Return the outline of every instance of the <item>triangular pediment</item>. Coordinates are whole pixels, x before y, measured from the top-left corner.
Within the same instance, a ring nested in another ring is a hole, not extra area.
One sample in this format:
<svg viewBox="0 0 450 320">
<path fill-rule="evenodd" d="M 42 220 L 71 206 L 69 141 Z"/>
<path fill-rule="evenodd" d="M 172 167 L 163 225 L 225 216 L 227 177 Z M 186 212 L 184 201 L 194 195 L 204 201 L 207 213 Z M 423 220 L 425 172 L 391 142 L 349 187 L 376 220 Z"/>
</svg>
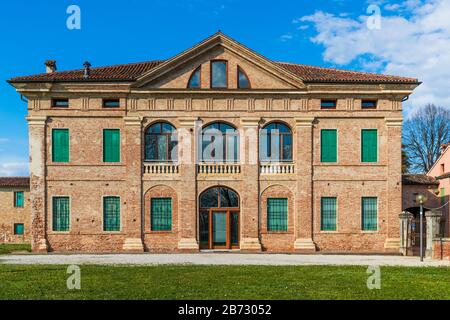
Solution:
<svg viewBox="0 0 450 320">
<path fill-rule="evenodd" d="M 302 89 L 306 87 L 300 78 L 261 55 L 251 50 L 234 40 L 219 32 L 203 41 L 191 48 L 164 62 L 157 67 L 141 75 L 133 85 L 134 88 L 183 89 L 187 89 L 187 84 L 192 73 L 200 66 L 202 70 L 202 89 L 207 89 L 210 75 L 209 62 L 216 60 L 226 60 L 228 64 L 229 89 L 236 88 L 236 84 L 237 80 L 234 76 L 238 67 L 242 69 L 247 74 L 251 84 L 251 89 Z"/>
</svg>

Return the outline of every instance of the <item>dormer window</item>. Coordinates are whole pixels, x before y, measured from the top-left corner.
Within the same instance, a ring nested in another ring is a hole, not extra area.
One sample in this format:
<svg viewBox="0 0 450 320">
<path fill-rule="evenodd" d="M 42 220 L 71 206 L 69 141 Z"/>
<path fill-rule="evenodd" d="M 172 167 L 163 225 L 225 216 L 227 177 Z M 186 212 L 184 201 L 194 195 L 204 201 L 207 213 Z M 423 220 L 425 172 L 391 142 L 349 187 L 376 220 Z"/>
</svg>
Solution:
<svg viewBox="0 0 450 320">
<path fill-rule="evenodd" d="M 249 89 L 250 87 L 250 82 L 248 77 L 244 71 L 239 66 L 237 69 L 237 75 L 238 79 L 237 80 L 238 88 L 241 89 Z"/>
<path fill-rule="evenodd" d="M 221 61 L 212 61 L 211 64 L 211 88 L 221 89 L 226 88 L 228 87 L 227 69 L 228 71 L 227 61 L 223 61 L 219 60 Z"/>
<path fill-rule="evenodd" d="M 198 67 L 191 75 L 188 84 L 188 88 L 194 89 L 195 88 L 200 88 L 201 86 L 201 67 Z"/>
<path fill-rule="evenodd" d="M 55 98 L 57 99 L 52 99 L 52 107 L 55 108 L 68 108 L 69 106 L 69 99 L 65 98 Z"/>
</svg>

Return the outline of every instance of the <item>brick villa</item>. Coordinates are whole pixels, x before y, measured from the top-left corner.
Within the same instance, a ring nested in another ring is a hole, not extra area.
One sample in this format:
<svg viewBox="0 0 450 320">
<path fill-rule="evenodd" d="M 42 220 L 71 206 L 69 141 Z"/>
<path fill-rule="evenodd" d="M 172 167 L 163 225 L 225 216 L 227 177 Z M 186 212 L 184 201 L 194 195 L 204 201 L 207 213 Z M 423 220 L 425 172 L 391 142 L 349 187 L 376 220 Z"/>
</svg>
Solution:
<svg viewBox="0 0 450 320">
<path fill-rule="evenodd" d="M 417 79 L 340 70 L 271 61 L 221 33 L 217 33 L 173 58 L 166 60 L 93 68 L 87 62 L 81 70 L 57 72 L 55 61 L 46 61 L 47 73 L 13 78 L 8 81 L 28 100 L 28 114 L 30 149 L 30 179 L 31 243 L 34 251 L 111 252 L 156 252 L 197 251 L 206 249 L 281 252 L 400 252 L 399 214 L 402 210 L 401 145 L 402 103 L 419 84 Z"/>
</svg>

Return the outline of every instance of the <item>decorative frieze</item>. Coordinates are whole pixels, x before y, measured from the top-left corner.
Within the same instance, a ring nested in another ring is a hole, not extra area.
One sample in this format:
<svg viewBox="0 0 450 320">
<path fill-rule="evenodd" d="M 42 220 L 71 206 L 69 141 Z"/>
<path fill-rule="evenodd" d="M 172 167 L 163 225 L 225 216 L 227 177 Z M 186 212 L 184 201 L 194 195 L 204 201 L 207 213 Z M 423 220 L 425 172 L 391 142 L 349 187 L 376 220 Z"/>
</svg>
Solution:
<svg viewBox="0 0 450 320">
<path fill-rule="evenodd" d="M 30 100 L 31 109 L 33 109 L 35 111 L 39 111 L 40 109 L 41 103 L 40 99 L 32 99 L 34 100 Z"/>
<path fill-rule="evenodd" d="M 89 108 L 89 98 L 82 98 L 82 100 L 81 107 L 83 111 L 87 111 Z"/>
<path fill-rule="evenodd" d="M 156 103 L 154 98 L 150 98 L 149 100 L 148 98 L 148 109 L 151 110 L 155 110 L 155 107 Z"/>
<path fill-rule="evenodd" d="M 254 98 L 250 98 L 249 100 L 248 98 L 248 110 L 249 112 L 253 112 L 255 109 L 255 100 Z"/>
<path fill-rule="evenodd" d="M 347 98 L 346 101 L 346 109 L 350 111 L 355 109 L 355 99 L 353 98 Z"/>
</svg>

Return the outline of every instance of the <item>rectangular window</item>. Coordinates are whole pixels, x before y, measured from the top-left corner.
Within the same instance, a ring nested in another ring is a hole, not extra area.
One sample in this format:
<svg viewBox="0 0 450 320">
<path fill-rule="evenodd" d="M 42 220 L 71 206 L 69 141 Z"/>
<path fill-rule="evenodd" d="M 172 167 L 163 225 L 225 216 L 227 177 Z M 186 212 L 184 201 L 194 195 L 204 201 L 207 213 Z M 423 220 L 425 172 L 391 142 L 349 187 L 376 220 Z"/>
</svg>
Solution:
<svg viewBox="0 0 450 320">
<path fill-rule="evenodd" d="M 377 100 L 362 100 L 362 104 L 361 105 L 362 109 L 376 109 L 377 107 Z"/>
<path fill-rule="evenodd" d="M 441 205 L 444 205 L 446 201 L 445 188 L 441 188 L 440 191 L 440 195 Z"/>
<path fill-rule="evenodd" d="M 362 200 L 362 230 L 365 231 L 375 231 L 378 229 L 377 222 L 377 198 L 375 197 L 363 197 Z"/>
<path fill-rule="evenodd" d="M 362 157 L 361 155 L 362 162 L 377 162 L 378 160 L 378 140 L 377 129 L 363 129 L 361 133 L 361 149 Z"/>
<path fill-rule="evenodd" d="M 211 64 L 211 88 L 227 88 L 228 84 L 227 73 L 228 68 L 227 67 L 227 62 L 225 61 L 212 61 Z"/>
<path fill-rule="evenodd" d="M 121 147 L 120 130 L 118 129 L 103 129 L 103 161 L 109 163 L 113 163 L 120 162 L 120 153 Z"/>
<path fill-rule="evenodd" d="M 104 231 L 120 231 L 120 197 L 109 196 L 103 198 L 103 223 Z"/>
<path fill-rule="evenodd" d="M 152 198 L 151 201 L 151 231 L 172 231 L 172 198 Z"/>
<path fill-rule="evenodd" d="M 14 224 L 14 235 L 23 235 L 24 233 L 24 224 L 18 223 L 19 224 Z"/>
<path fill-rule="evenodd" d="M 17 207 L 24 207 L 24 192 L 22 191 L 16 191 L 18 192 L 14 192 L 14 206 Z"/>
<path fill-rule="evenodd" d="M 288 199 L 284 198 L 267 198 L 267 231 L 272 232 L 286 232 L 288 229 Z"/>
<path fill-rule="evenodd" d="M 52 202 L 53 206 L 52 216 L 53 222 L 53 231 L 62 232 L 69 231 L 70 225 L 70 201 L 69 197 L 54 197 Z"/>
<path fill-rule="evenodd" d="M 120 108 L 120 99 L 103 99 L 103 108 Z"/>
<path fill-rule="evenodd" d="M 335 100 L 321 100 L 321 109 L 336 109 L 337 101 Z"/>
<path fill-rule="evenodd" d="M 55 108 L 68 108 L 69 106 L 69 99 L 65 98 L 64 99 L 60 98 L 56 99 L 52 99 L 52 107 Z"/>
<path fill-rule="evenodd" d="M 321 130 L 321 162 L 337 162 L 337 130 L 335 129 L 325 129 Z"/>
<path fill-rule="evenodd" d="M 322 197 L 321 200 L 321 230 L 324 231 L 336 231 L 336 205 L 337 201 L 336 197 Z"/>
<path fill-rule="evenodd" d="M 58 162 L 65 163 L 69 162 L 69 129 L 52 129 L 52 162 Z"/>
</svg>

